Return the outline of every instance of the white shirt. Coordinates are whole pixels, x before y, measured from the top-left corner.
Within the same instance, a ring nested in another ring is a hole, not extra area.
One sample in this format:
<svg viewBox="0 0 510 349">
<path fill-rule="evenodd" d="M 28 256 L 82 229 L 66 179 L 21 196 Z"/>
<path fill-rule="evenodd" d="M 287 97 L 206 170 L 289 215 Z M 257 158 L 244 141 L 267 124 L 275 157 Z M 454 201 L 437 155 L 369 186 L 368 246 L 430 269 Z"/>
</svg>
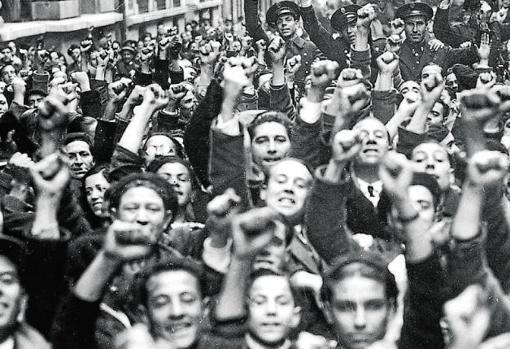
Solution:
<svg viewBox="0 0 510 349">
<path fill-rule="evenodd" d="M 371 183 L 369 183 L 359 178 L 357 178 L 357 180 L 359 188 L 365 197 L 370 200 L 374 207 L 376 207 L 379 201 L 381 192 L 382 192 L 382 188 L 383 184 L 381 180 Z"/>
</svg>

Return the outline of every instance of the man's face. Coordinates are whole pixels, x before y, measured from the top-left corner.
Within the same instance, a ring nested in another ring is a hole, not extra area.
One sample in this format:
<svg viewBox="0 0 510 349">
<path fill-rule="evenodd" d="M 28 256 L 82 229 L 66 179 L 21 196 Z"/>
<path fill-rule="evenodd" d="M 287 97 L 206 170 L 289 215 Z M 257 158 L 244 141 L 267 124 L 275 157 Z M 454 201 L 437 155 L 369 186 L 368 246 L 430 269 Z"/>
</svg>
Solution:
<svg viewBox="0 0 510 349">
<path fill-rule="evenodd" d="M 1 51 L 4 57 L 4 61 L 7 62 L 13 61 L 12 60 L 12 51 L 8 46 Z"/>
<path fill-rule="evenodd" d="M 283 160 L 271 168 L 268 181 L 267 188 L 261 192 L 262 199 L 266 201 L 267 206 L 275 210 L 287 218 L 291 223 L 296 224 L 300 223 L 303 217 L 306 199 L 311 188 L 313 177 L 305 166 L 299 162 L 294 160 Z"/>
<path fill-rule="evenodd" d="M 299 324 L 300 317 L 299 308 L 297 308 L 291 291 L 288 279 L 286 277 L 273 275 L 265 275 L 257 278 L 252 284 L 248 294 L 248 310 L 249 314 L 248 325 L 250 331 L 260 340 L 264 343 L 270 345 L 278 343 L 286 339 L 291 329 L 295 327 Z"/>
<path fill-rule="evenodd" d="M 262 268 L 272 270 L 276 272 L 282 272 L 286 261 L 286 256 L 287 252 L 286 247 L 286 227 L 282 224 L 278 225 L 270 242 L 261 252 L 257 254 L 253 263 L 252 268 L 254 270 Z"/>
<path fill-rule="evenodd" d="M 378 165 L 386 153 L 389 145 L 387 131 L 383 123 L 374 118 L 369 118 L 359 121 L 352 129 L 358 131 L 362 140 L 362 147 L 356 158 L 356 164 L 368 166 L 373 165 Z"/>
<path fill-rule="evenodd" d="M 277 20 L 277 27 L 278 31 L 283 38 L 288 38 L 292 37 L 295 33 L 297 28 L 297 23 L 295 18 L 290 14 L 285 14 L 280 16 L 279 16 Z"/>
<path fill-rule="evenodd" d="M 361 276 L 355 275 L 336 282 L 332 287 L 332 292 L 331 307 L 336 328 L 337 336 L 342 342 L 343 347 L 350 349 L 365 349 L 373 343 L 383 338 L 385 334 L 387 324 L 391 314 L 391 307 L 386 297 L 386 292 L 385 287 L 380 281 Z"/>
<path fill-rule="evenodd" d="M 139 186 L 128 189 L 121 198 L 117 212 L 117 218 L 125 222 L 136 223 L 142 226 L 152 225 L 154 228 L 163 225 L 166 214 L 164 204 L 161 196 L 152 189 L 143 186 Z"/>
<path fill-rule="evenodd" d="M 110 186 L 110 183 L 107 181 L 102 172 L 100 172 L 86 177 L 84 182 L 85 188 L 86 199 L 89 206 L 95 215 L 101 217 L 105 215 L 105 212 L 103 211 L 104 195 L 106 191 Z"/>
<path fill-rule="evenodd" d="M 173 156 L 177 155 L 177 151 L 175 145 L 169 137 L 162 135 L 154 135 L 148 139 L 145 145 L 145 158 L 147 165 L 151 161 L 160 156 Z"/>
<path fill-rule="evenodd" d="M 407 40 L 411 42 L 416 44 L 421 43 L 424 39 L 427 28 L 427 22 L 425 16 L 415 16 L 406 19 L 404 28 Z"/>
<path fill-rule="evenodd" d="M 251 144 L 251 150 L 254 162 L 265 170 L 269 169 L 279 161 L 288 156 L 291 145 L 287 129 L 281 124 L 277 122 L 269 122 L 258 125 L 254 130 L 254 134 Z"/>
<path fill-rule="evenodd" d="M 188 170 L 183 164 L 177 163 L 167 163 L 163 165 L 157 170 L 157 174 L 164 178 L 172 185 L 174 190 L 177 195 L 178 203 L 179 207 L 184 207 L 191 201 L 192 189 L 191 178 L 190 174 Z"/>
<path fill-rule="evenodd" d="M 81 54 L 81 52 L 80 48 L 74 48 L 72 51 L 71 58 L 76 61 L 80 58 Z"/>
<path fill-rule="evenodd" d="M 421 99 L 421 88 L 419 84 L 416 82 L 411 80 L 409 81 L 404 82 L 400 88 L 400 92 L 404 98 L 405 98 L 412 101 L 417 101 Z"/>
<path fill-rule="evenodd" d="M 351 44 L 355 44 L 354 43 L 356 39 L 356 33 L 357 29 L 356 27 L 356 23 L 350 23 L 345 27 L 343 27 L 341 32 L 343 37 L 349 41 L 350 43 Z"/>
<path fill-rule="evenodd" d="M 426 123 L 428 127 L 435 126 L 441 126 L 443 125 L 443 121 L 444 107 L 442 103 L 438 102 L 436 102 L 433 107 L 432 109 L 427 116 L 427 120 Z"/>
<path fill-rule="evenodd" d="M 38 108 L 39 104 L 44 100 L 44 96 L 43 96 L 39 94 L 31 94 L 28 98 L 28 106 L 31 108 Z"/>
<path fill-rule="evenodd" d="M 26 301 L 26 297 L 20 282 L 16 266 L 9 259 L 2 255 L 0 255 L 0 333 L 14 331 L 17 322 L 17 318 L 22 308 L 23 303 Z"/>
<path fill-rule="evenodd" d="M 172 343 L 172 347 L 179 349 L 183 349 L 191 347 L 200 337 L 201 322 L 203 313 L 202 297 L 200 293 L 199 282 L 195 276 L 186 271 L 180 270 L 172 270 L 159 273 L 149 278 L 146 285 L 148 297 L 147 300 L 147 307 L 150 324 L 155 337 Z"/>
<path fill-rule="evenodd" d="M 455 74 L 452 73 L 448 75 L 445 80 L 445 86 L 447 90 L 452 98 L 455 98 L 455 95 L 458 91 L 458 81 Z"/>
<path fill-rule="evenodd" d="M 151 43 L 152 39 L 150 36 L 146 36 L 145 38 L 144 36 L 143 42 L 145 47 L 149 47 Z"/>
<path fill-rule="evenodd" d="M 71 173 L 72 177 L 76 179 L 81 179 L 92 166 L 94 166 L 94 159 L 91 153 L 89 145 L 83 141 L 77 140 L 67 144 L 64 148 L 64 150 L 68 157 L 70 161 L 70 165 Z"/>
<path fill-rule="evenodd" d="M 9 65 L 5 67 L 2 72 L 2 78 L 4 82 L 8 85 L 10 85 L 13 81 L 16 76 L 16 72 L 14 67 L 11 65 Z"/>
<path fill-rule="evenodd" d="M 420 170 L 435 177 L 442 191 L 446 191 L 449 187 L 451 182 L 452 172 L 451 166 L 447 152 L 440 144 L 434 143 L 422 143 L 414 148 L 412 152 L 411 159 L 413 161 L 417 164 Z"/>
</svg>

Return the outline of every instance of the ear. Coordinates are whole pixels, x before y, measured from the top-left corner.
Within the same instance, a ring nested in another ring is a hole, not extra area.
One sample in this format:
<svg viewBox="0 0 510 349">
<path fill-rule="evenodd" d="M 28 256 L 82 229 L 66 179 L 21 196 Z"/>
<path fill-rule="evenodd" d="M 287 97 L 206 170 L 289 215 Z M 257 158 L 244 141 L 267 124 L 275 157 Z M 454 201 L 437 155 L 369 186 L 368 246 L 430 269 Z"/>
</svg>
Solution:
<svg viewBox="0 0 510 349">
<path fill-rule="evenodd" d="M 17 319 L 16 319 L 18 323 L 23 323 L 25 320 L 25 315 L 27 307 L 28 301 L 28 295 L 29 294 L 25 293 L 21 296 L 20 302 L 19 313 L 18 311 Z"/>
<path fill-rule="evenodd" d="M 260 190 L 259 196 L 261 200 L 263 200 L 265 202 L 267 198 L 267 186 L 264 184 Z"/>
<path fill-rule="evenodd" d="M 109 215 L 112 220 L 117 219 L 118 217 L 118 213 L 116 208 L 112 207 L 111 207 L 109 211 Z"/>
<path fill-rule="evenodd" d="M 301 307 L 297 306 L 295 306 L 293 310 L 292 319 L 291 317 L 290 324 L 291 328 L 297 328 L 300 323 L 301 319 Z"/>
</svg>

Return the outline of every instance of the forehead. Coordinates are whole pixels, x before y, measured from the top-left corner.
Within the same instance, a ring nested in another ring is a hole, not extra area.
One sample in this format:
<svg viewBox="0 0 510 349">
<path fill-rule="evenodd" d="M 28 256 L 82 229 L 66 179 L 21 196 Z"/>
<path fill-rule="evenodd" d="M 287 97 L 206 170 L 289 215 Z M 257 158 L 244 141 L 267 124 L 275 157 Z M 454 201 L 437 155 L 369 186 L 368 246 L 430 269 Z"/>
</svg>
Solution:
<svg viewBox="0 0 510 349">
<path fill-rule="evenodd" d="M 0 273 L 17 273 L 17 268 L 15 265 L 10 259 L 3 255 L 0 255 Z"/>
<path fill-rule="evenodd" d="M 381 281 L 359 275 L 353 275 L 334 282 L 331 288 L 334 300 L 341 300 L 362 301 L 372 299 L 385 299 L 386 294 L 385 286 Z"/>
<path fill-rule="evenodd" d="M 168 172 L 185 173 L 189 173 L 188 169 L 183 164 L 176 162 L 172 163 L 166 163 L 161 166 L 158 170 L 157 172 L 160 173 L 165 172 L 170 173 Z"/>
<path fill-rule="evenodd" d="M 292 297 L 292 292 L 290 286 L 289 281 L 286 277 L 277 275 L 265 275 L 259 277 L 253 281 L 249 292 L 250 296 L 275 296 L 273 297 L 282 296 L 287 296 Z"/>
<path fill-rule="evenodd" d="M 189 293 L 200 294 L 199 282 L 196 276 L 185 270 L 172 270 L 170 271 L 165 271 L 157 273 L 149 278 L 146 285 L 149 296 L 160 294 L 174 294 Z"/>
<path fill-rule="evenodd" d="M 425 16 L 411 16 L 413 17 L 409 17 L 404 20 L 405 24 L 424 24 L 427 22 Z"/>
<path fill-rule="evenodd" d="M 122 195 L 120 200 L 121 204 L 148 202 L 163 205 L 163 201 L 161 197 L 157 192 L 152 189 L 142 186 L 138 186 L 129 189 Z"/>
<path fill-rule="evenodd" d="M 173 144 L 172 140 L 168 137 L 164 135 L 155 135 L 150 137 L 149 137 L 146 143 L 146 147 L 150 146 L 167 145 L 173 145 Z"/>
<path fill-rule="evenodd" d="M 386 133 L 386 129 L 384 124 L 377 119 L 370 117 L 372 118 L 367 118 L 362 120 L 355 124 L 354 128 L 352 129 L 358 130 L 373 131 L 378 130 L 382 130 Z"/>
<path fill-rule="evenodd" d="M 453 73 L 451 73 L 447 75 L 446 80 L 447 81 L 452 81 L 450 82 L 457 81 L 456 75 Z"/>
<path fill-rule="evenodd" d="M 66 152 L 76 152 L 85 151 L 90 152 L 90 148 L 89 144 L 85 142 L 80 140 L 75 140 L 77 141 L 73 141 L 67 144 L 65 147 Z"/>
<path fill-rule="evenodd" d="M 97 184 L 108 184 L 109 186 L 109 182 L 106 179 L 103 174 L 103 171 L 96 173 L 85 178 L 85 186 L 93 186 Z"/>
<path fill-rule="evenodd" d="M 419 90 L 420 88 L 419 84 L 417 82 L 413 81 L 407 81 L 403 83 L 400 89 L 402 91 L 406 90 L 405 89 L 409 90 L 411 89 L 415 89 Z"/>
<path fill-rule="evenodd" d="M 439 102 L 436 102 L 433 107 L 433 110 L 436 111 L 437 111 L 441 113 L 443 112 L 444 108 L 443 104 Z"/>
<path fill-rule="evenodd" d="M 441 69 L 442 70 L 440 66 L 433 64 L 423 67 L 422 74 L 429 73 L 441 73 Z"/>
<path fill-rule="evenodd" d="M 281 175 L 285 175 L 297 178 L 302 178 L 306 180 L 312 180 L 312 176 L 306 166 L 299 162 L 291 159 L 287 159 L 279 162 L 271 168 L 270 174 L 271 178 Z"/>
<path fill-rule="evenodd" d="M 415 147 L 412 152 L 412 154 L 413 158 L 416 154 L 421 153 L 429 154 L 436 153 L 440 153 L 448 157 L 448 153 L 447 152 L 440 144 L 434 143 L 422 143 Z"/>
<path fill-rule="evenodd" d="M 288 134 L 287 130 L 284 125 L 278 122 L 272 121 L 268 122 L 266 122 L 259 125 L 254 128 L 254 136 L 257 137 L 267 135 L 283 135 L 288 136 Z"/>
</svg>

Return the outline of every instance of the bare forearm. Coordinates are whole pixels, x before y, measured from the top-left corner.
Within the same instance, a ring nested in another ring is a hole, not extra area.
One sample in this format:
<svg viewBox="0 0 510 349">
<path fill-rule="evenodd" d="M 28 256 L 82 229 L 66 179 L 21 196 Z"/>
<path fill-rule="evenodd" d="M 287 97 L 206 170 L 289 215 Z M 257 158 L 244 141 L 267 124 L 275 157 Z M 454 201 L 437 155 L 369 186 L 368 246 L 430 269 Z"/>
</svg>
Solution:
<svg viewBox="0 0 510 349">
<path fill-rule="evenodd" d="M 452 226 L 452 234 L 454 238 L 461 240 L 468 240 L 477 236 L 479 232 L 480 220 L 484 193 L 482 187 L 469 182 L 469 179 L 464 186 L 462 195 Z"/>
<path fill-rule="evenodd" d="M 235 257 L 232 260 L 223 284 L 223 288 L 218 299 L 217 305 L 215 309 L 215 317 L 219 320 L 223 320 L 244 317 L 246 314 L 245 298 L 246 292 L 246 286 L 251 266 L 251 261 L 246 259 L 239 259 Z"/>
</svg>

